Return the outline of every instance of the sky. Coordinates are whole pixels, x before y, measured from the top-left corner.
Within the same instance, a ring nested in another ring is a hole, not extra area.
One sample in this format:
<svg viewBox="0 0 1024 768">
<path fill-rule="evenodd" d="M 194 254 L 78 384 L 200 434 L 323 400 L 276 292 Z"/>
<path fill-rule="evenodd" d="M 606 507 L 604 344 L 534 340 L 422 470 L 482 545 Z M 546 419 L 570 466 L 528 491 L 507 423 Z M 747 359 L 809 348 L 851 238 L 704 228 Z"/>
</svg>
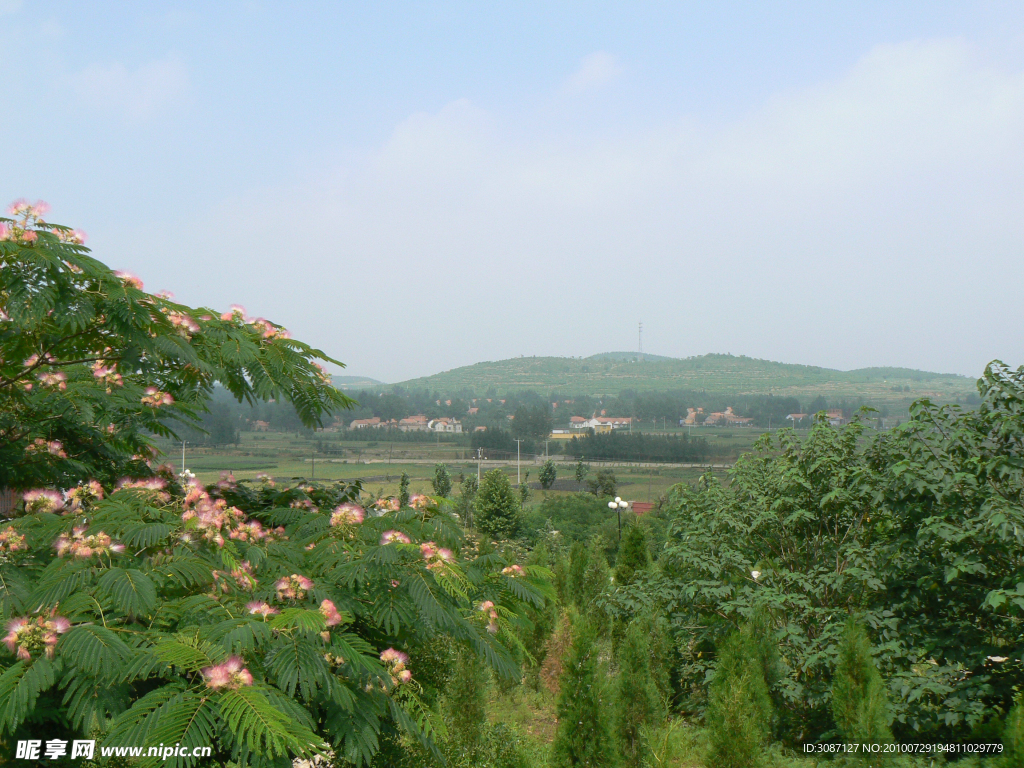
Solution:
<svg viewBox="0 0 1024 768">
<path fill-rule="evenodd" d="M 630 3 L 56 2 L 0 0 L 0 69 L 4 82 L 0 124 L 0 203 L 22 197 L 49 201 L 52 221 L 84 229 L 97 259 L 140 275 L 149 291 L 170 290 L 182 303 L 222 310 L 237 302 L 348 365 L 345 373 L 395 382 L 473 363 L 525 355 L 577 356 L 636 348 L 641 320 L 645 352 L 682 357 L 719 352 L 842 369 L 893 365 L 978 376 L 991 359 L 1024 365 L 1024 4 L 1017 2 L 642 2 Z"/>
</svg>

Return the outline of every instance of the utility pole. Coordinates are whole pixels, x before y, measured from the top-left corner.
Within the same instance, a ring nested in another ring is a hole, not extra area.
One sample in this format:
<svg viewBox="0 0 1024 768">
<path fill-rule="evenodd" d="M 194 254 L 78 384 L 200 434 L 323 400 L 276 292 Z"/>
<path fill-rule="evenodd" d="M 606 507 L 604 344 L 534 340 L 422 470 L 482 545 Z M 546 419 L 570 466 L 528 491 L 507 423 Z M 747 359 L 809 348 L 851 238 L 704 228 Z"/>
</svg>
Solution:
<svg viewBox="0 0 1024 768">
<path fill-rule="evenodd" d="M 514 439 L 517 443 L 517 486 L 521 484 L 520 459 L 520 445 L 523 439 Z"/>
<path fill-rule="evenodd" d="M 181 473 L 183 476 L 186 470 L 185 463 L 185 451 L 186 441 L 182 440 L 182 471 Z"/>
<path fill-rule="evenodd" d="M 638 325 L 639 330 L 638 335 L 638 362 L 642 363 L 643 361 L 642 329 L 642 322 L 639 322 Z"/>
<path fill-rule="evenodd" d="M 315 446 L 312 451 L 311 460 L 312 461 L 311 478 L 315 480 L 315 451 L 316 453 Z"/>
<path fill-rule="evenodd" d="M 544 440 L 545 446 L 545 459 L 549 458 L 548 457 L 548 446 L 549 440 Z"/>
<path fill-rule="evenodd" d="M 478 482 L 478 488 L 480 483 L 481 477 L 481 464 L 482 448 L 478 448 L 477 450 L 478 470 L 478 474 L 477 478 Z"/>
</svg>

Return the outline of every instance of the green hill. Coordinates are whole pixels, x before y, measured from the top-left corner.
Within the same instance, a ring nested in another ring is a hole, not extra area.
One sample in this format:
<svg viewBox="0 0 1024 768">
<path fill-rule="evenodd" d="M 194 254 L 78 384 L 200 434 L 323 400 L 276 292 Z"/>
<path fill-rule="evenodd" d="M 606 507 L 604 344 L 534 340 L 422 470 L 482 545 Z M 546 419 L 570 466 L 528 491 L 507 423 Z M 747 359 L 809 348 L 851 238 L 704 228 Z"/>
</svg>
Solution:
<svg viewBox="0 0 1024 768">
<path fill-rule="evenodd" d="M 387 386 L 420 389 L 452 394 L 468 391 L 475 395 L 498 394 L 527 390 L 564 394 L 611 395 L 627 390 L 700 390 L 725 394 L 767 394 L 796 396 L 859 397 L 878 402 L 904 401 L 925 397 L 945 402 L 953 402 L 976 393 L 975 379 L 954 374 L 941 374 L 902 368 L 869 368 L 847 371 L 769 361 L 740 356 L 713 354 L 682 359 L 645 355 L 645 362 L 637 363 L 635 353 L 606 353 L 587 358 L 523 357 L 493 362 L 484 362 Z"/>
</svg>

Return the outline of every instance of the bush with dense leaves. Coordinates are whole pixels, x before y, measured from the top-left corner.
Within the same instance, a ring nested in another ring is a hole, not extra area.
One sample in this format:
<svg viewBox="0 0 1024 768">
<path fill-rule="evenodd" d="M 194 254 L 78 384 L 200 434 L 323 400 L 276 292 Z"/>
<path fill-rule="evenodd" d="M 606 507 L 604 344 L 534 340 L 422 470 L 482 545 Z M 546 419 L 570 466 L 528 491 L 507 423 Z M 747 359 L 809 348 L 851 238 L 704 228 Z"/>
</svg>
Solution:
<svg viewBox="0 0 1024 768">
<path fill-rule="evenodd" d="M 659 605 L 672 619 L 684 656 L 681 672 L 694 706 L 700 707 L 717 644 L 761 604 L 767 611 L 784 670 L 774 690 L 781 700 L 782 734 L 793 743 L 821 738 L 833 730 L 830 684 L 847 616 L 860 614 L 878 639 L 878 665 L 888 684 L 896 738 L 952 740 L 965 737 L 982 722 L 1006 714 L 1024 677 L 1020 656 L 1024 645 L 1024 374 L 993 362 L 979 382 L 981 408 L 972 412 L 919 400 L 908 424 L 870 438 L 859 422 L 837 429 L 820 420 L 801 441 L 788 430 L 762 442 L 737 462 L 727 486 L 708 476 L 694 486 L 676 486 L 668 503 L 675 513 L 661 574 L 646 583 L 644 601 Z"/>
</svg>

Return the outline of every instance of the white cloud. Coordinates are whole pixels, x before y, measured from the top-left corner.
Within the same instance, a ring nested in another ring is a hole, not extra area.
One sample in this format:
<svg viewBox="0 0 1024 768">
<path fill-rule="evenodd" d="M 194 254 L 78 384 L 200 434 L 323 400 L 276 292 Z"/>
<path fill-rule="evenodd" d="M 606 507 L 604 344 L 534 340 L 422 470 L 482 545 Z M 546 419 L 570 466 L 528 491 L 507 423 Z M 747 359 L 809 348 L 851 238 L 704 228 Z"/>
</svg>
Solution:
<svg viewBox="0 0 1024 768">
<path fill-rule="evenodd" d="M 134 70 L 130 70 L 122 63 L 104 65 L 94 64 L 72 76 L 71 86 L 80 103 L 88 109 L 103 113 L 113 113 L 123 117 L 131 123 L 144 122 L 187 93 L 189 85 L 187 68 L 179 58 L 172 54 L 165 58 L 147 63 Z"/>
<path fill-rule="evenodd" d="M 993 357 L 1010 357 L 1024 346 L 1024 313 L 1018 308 L 1024 217 L 1024 73 L 986 68 L 961 41 L 930 41 L 878 47 L 833 82 L 780 94 L 742 119 L 716 125 L 683 119 L 632 135 L 574 143 L 525 141 L 516 130 L 463 100 L 404 121 L 381 147 L 360 161 L 227 202 L 166 248 L 204 277 L 204 294 L 187 299 L 223 307 L 236 300 L 290 326 L 296 334 L 349 362 L 352 371 L 393 381 L 473 362 L 522 354 L 583 354 L 631 346 L 641 317 L 648 350 L 676 356 L 718 351 L 846 368 L 895 364 L 975 374 Z M 268 233 L 266 223 L 285 220 L 288 227 Z"/>
<path fill-rule="evenodd" d="M 581 61 L 579 68 L 564 80 L 559 88 L 560 94 L 573 95 L 593 92 L 599 90 L 617 79 L 623 72 L 616 56 L 603 51 L 599 51 L 584 57 Z"/>
</svg>

